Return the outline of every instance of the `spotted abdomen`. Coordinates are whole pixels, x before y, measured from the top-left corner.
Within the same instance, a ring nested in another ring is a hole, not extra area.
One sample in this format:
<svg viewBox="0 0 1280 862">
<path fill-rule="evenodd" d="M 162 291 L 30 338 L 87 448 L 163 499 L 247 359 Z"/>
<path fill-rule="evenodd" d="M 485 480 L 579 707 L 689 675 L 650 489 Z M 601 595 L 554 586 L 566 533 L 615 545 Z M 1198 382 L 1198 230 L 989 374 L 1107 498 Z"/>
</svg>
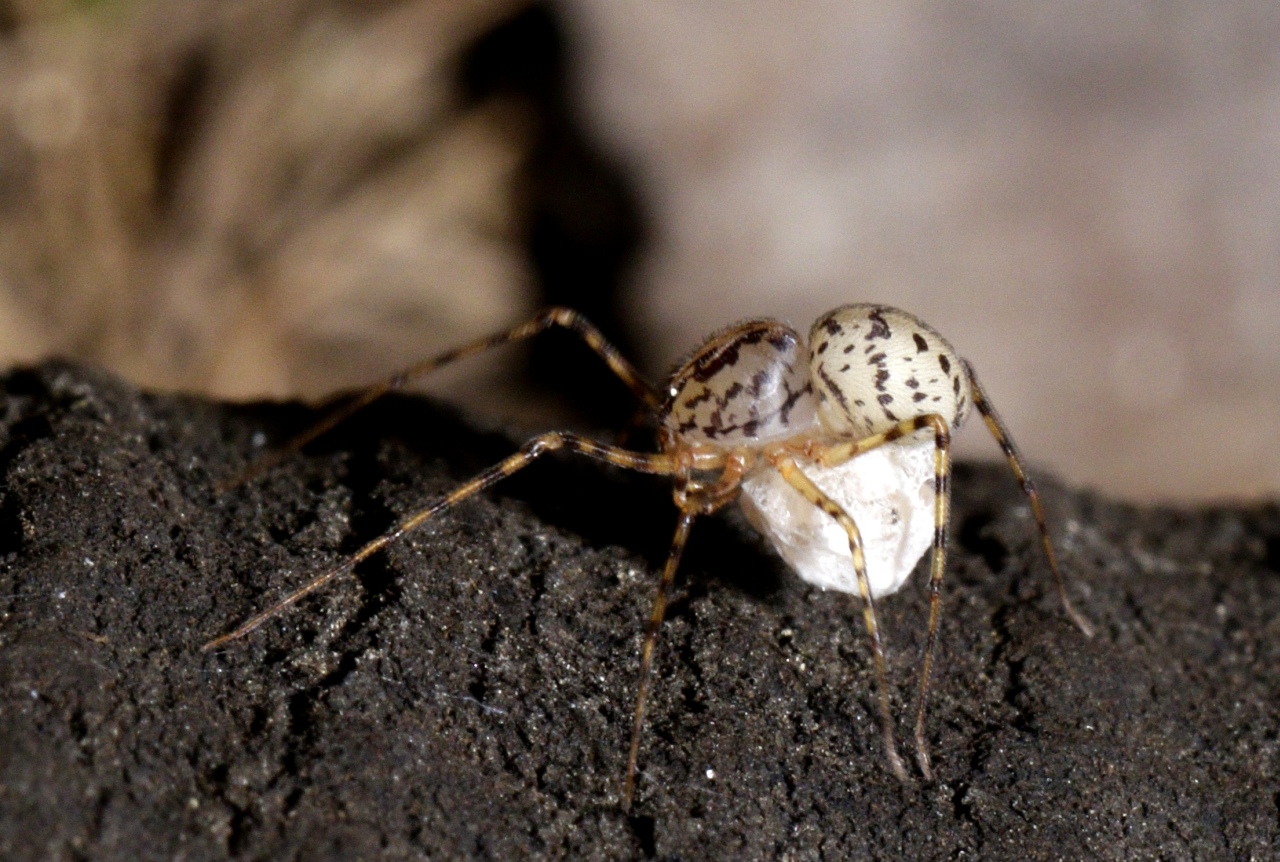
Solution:
<svg viewBox="0 0 1280 862">
<path fill-rule="evenodd" d="M 801 336 L 786 324 L 770 320 L 755 320 L 733 326 L 713 336 L 670 377 L 663 424 L 684 439 L 729 447 L 767 442 L 786 438 L 809 431 L 814 425 L 816 403 L 809 377 L 808 354 Z"/>
<path fill-rule="evenodd" d="M 872 304 L 853 304 L 836 309 L 819 318 L 810 332 L 812 381 L 818 398 L 818 420 L 825 430 L 837 436 L 865 437 L 886 431 L 902 421 L 926 414 L 940 414 L 953 429 L 963 423 L 972 403 L 969 380 L 965 365 L 950 344 L 937 332 L 915 316 L 891 307 Z"/>
</svg>

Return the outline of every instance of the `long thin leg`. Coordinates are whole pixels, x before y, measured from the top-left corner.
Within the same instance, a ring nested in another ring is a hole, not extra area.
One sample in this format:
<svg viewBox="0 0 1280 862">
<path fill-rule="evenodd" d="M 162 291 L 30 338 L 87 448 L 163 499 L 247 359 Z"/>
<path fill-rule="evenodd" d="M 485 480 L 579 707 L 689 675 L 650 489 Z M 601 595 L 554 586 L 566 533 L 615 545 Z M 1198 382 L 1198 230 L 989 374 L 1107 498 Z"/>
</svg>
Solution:
<svg viewBox="0 0 1280 862">
<path fill-rule="evenodd" d="M 638 690 L 631 741 L 623 790 L 623 808 L 629 810 L 633 797 L 640 739 L 651 673 L 653 654 L 664 617 L 669 593 L 696 513 L 689 510 L 682 510 L 679 517 L 667 561 L 657 588 L 651 613 L 643 642 Z"/>
<path fill-rule="evenodd" d="M 901 421 L 885 431 L 868 437 L 835 443 L 809 442 L 799 449 L 806 459 L 828 467 L 840 465 L 859 455 L 907 436 L 918 431 L 932 429 L 936 436 L 939 433 L 949 437 L 949 429 L 944 418 L 937 414 L 925 414 Z"/>
<path fill-rule="evenodd" d="M 564 449 L 591 457 L 620 467 L 653 474 L 670 475 L 678 470 L 675 459 L 667 455 L 639 453 L 614 447 L 572 434 L 561 432 L 552 432 L 531 439 L 512 455 L 461 485 L 443 498 L 407 518 L 390 531 L 368 543 L 344 561 L 314 578 L 304 586 L 244 623 L 236 629 L 205 644 L 202 651 L 215 649 L 250 633 L 266 621 L 320 588 L 439 513 L 514 474 L 549 452 Z"/>
<path fill-rule="evenodd" d="M 889 699 L 887 670 L 863 552 L 861 535 L 854 521 L 841 506 L 829 497 L 803 473 L 793 459 L 781 455 L 771 461 L 789 484 L 809 502 L 836 520 L 846 530 L 863 605 L 865 625 L 870 639 L 876 671 L 884 746 L 891 769 L 900 780 L 907 781 L 908 777 L 896 747 Z"/>
<path fill-rule="evenodd" d="M 986 395 L 970 363 L 965 360 L 964 364 L 968 375 L 974 403 L 1007 459 L 1031 508 L 1045 553 L 1048 559 L 1064 610 L 1074 623 L 1086 637 L 1093 637 L 1093 627 L 1074 607 L 1068 597 L 1063 576 L 1058 566 L 1037 490 L 1023 467 L 1021 457 L 1007 428 Z"/>
<path fill-rule="evenodd" d="M 849 441 L 822 448 L 811 448 L 810 453 L 818 463 L 828 466 L 838 465 L 857 455 L 921 430 L 932 430 L 935 442 L 935 528 L 929 587 L 930 606 L 927 638 L 919 676 L 915 731 L 917 761 L 923 775 L 927 780 L 932 778 L 925 728 L 928 689 L 935 655 L 941 608 L 940 588 L 945 571 L 950 505 L 950 431 L 946 420 L 938 414 L 927 414 L 903 421 L 884 432 L 856 441 Z"/>
<path fill-rule="evenodd" d="M 556 326 L 565 328 L 577 335 L 596 353 L 649 410 L 656 411 L 662 406 L 662 398 L 654 388 L 642 379 L 631 364 L 604 337 L 597 328 L 577 312 L 567 308 L 554 307 L 542 311 L 529 321 L 513 328 L 481 338 L 408 367 L 367 389 L 276 449 L 250 464 L 244 471 L 217 486 L 217 491 L 221 493 L 255 479 L 365 407 L 385 395 L 402 388 L 412 381 L 443 366 L 506 344 L 526 339 Z"/>
<path fill-rule="evenodd" d="M 950 442 L 949 425 L 939 416 L 933 415 L 933 425 L 935 440 L 935 529 L 929 589 L 929 618 L 927 638 L 919 677 L 915 732 L 917 761 L 925 780 L 931 780 L 932 776 L 925 732 L 928 687 L 935 653 L 941 606 L 940 590 L 946 563 L 950 506 Z"/>
<path fill-rule="evenodd" d="M 675 499 L 680 511 L 680 516 L 667 561 L 655 595 L 654 603 L 642 647 L 639 687 L 627 768 L 623 790 L 624 808 L 630 808 L 633 796 L 641 731 L 650 679 L 653 653 L 664 617 L 668 597 L 694 518 L 699 515 L 710 515 L 737 498 L 743 477 L 754 463 L 754 457 L 740 452 L 727 457 L 721 474 L 713 484 L 695 488 L 682 483 L 676 488 Z"/>
</svg>

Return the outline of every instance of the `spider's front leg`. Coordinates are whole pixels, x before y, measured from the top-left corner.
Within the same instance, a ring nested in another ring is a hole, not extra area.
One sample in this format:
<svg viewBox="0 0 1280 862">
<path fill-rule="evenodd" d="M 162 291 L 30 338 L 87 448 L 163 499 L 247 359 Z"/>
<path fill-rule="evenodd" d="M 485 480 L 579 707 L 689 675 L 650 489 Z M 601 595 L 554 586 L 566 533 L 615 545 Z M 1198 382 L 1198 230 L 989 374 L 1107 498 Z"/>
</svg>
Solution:
<svg viewBox="0 0 1280 862">
<path fill-rule="evenodd" d="M 650 384 L 643 380 L 635 369 L 595 326 L 579 313 L 569 308 L 553 307 L 544 310 L 525 323 L 476 340 L 405 368 L 361 392 L 277 448 L 251 463 L 240 473 L 218 484 L 216 490 L 222 493 L 257 478 L 361 410 L 389 393 L 402 389 L 412 381 L 444 366 L 507 344 L 525 340 L 555 327 L 564 328 L 580 338 L 634 394 L 648 414 L 656 414 L 662 407 L 662 398 Z"/>
<path fill-rule="evenodd" d="M 611 446 L 577 435 L 564 432 L 551 432 L 534 438 L 526 443 L 515 453 L 459 486 L 446 496 L 406 518 L 390 531 L 371 541 L 337 565 L 317 576 L 305 585 L 232 631 L 208 642 L 202 648 L 202 652 L 215 649 L 249 634 L 271 618 L 287 609 L 309 594 L 349 571 L 356 565 L 423 524 L 429 519 L 523 469 L 545 454 L 562 449 L 631 470 L 660 475 L 672 475 L 679 469 L 675 458 L 669 455 L 636 452 Z"/>
</svg>

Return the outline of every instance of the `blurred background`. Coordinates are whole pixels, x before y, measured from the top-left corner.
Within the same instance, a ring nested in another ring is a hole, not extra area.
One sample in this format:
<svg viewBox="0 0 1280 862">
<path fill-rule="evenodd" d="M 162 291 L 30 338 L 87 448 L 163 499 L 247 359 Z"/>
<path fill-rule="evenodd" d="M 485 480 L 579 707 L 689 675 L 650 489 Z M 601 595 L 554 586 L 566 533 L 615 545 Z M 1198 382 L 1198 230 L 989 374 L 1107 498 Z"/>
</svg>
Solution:
<svg viewBox="0 0 1280 862">
<path fill-rule="evenodd" d="M 521 320 L 542 304 L 569 304 L 587 313 L 654 379 L 709 332 L 745 316 L 779 316 L 805 331 L 817 314 L 845 302 L 879 300 L 915 311 L 971 359 L 1033 465 L 1125 499 L 1195 501 L 1275 495 L 1280 480 L 1280 186 L 1280 5 L 1271 0 L 1039 3 L 986 0 L 753 2 L 634 0 L 330 0 L 0 0 L 0 362 L 9 365 L 59 355 L 102 365 L 143 386 L 233 398 L 312 398 L 368 382 L 430 353 Z M 476 362 L 427 387 L 497 418 L 531 426 L 569 421 L 596 427 L 626 418 L 626 398 L 575 344 L 552 338 L 537 348 Z M 999 456 L 978 423 L 959 439 L 963 455 Z"/>
</svg>

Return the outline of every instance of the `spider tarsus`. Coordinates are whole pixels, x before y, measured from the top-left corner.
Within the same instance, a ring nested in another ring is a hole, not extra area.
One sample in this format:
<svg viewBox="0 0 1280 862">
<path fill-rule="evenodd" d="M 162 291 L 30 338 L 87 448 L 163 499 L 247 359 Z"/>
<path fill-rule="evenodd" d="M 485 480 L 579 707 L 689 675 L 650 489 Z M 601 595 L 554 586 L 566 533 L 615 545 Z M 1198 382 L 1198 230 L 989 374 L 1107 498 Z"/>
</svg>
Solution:
<svg viewBox="0 0 1280 862">
<path fill-rule="evenodd" d="M 204 653 L 216 650 L 235 639 L 229 635 L 222 635 L 207 642 L 200 647 L 200 652 Z"/>
<path fill-rule="evenodd" d="M 890 767 L 896 778 L 906 785 L 912 783 L 910 776 L 891 738 L 886 740 L 886 753 Z"/>
<path fill-rule="evenodd" d="M 1092 639 L 1095 633 L 1094 627 L 1083 614 L 1076 609 L 1067 594 L 1065 584 L 1055 559 L 1050 555 L 1050 561 L 1059 595 L 1064 611 L 1072 622 L 1086 638 Z"/>
<path fill-rule="evenodd" d="M 207 642 L 200 647 L 200 653 L 209 652 L 220 648 L 230 643 L 243 637 L 256 629 L 262 620 L 251 621 L 251 625 L 242 626 L 230 632 L 215 638 Z"/>
<path fill-rule="evenodd" d="M 917 737 L 917 763 L 924 781 L 929 782 L 933 782 L 933 776 L 931 768 L 931 763 L 927 748 L 922 738 Z"/>
<path fill-rule="evenodd" d="M 625 780 L 621 795 L 621 807 L 624 812 L 629 812 L 632 807 L 635 785 L 634 774 L 628 773 Z"/>
<path fill-rule="evenodd" d="M 1064 605 L 1064 609 L 1068 616 L 1074 624 L 1086 638 L 1093 639 L 1095 632 L 1094 627 L 1082 614 L 1078 612 L 1070 602 L 1064 597 L 1063 601 Z"/>
</svg>

